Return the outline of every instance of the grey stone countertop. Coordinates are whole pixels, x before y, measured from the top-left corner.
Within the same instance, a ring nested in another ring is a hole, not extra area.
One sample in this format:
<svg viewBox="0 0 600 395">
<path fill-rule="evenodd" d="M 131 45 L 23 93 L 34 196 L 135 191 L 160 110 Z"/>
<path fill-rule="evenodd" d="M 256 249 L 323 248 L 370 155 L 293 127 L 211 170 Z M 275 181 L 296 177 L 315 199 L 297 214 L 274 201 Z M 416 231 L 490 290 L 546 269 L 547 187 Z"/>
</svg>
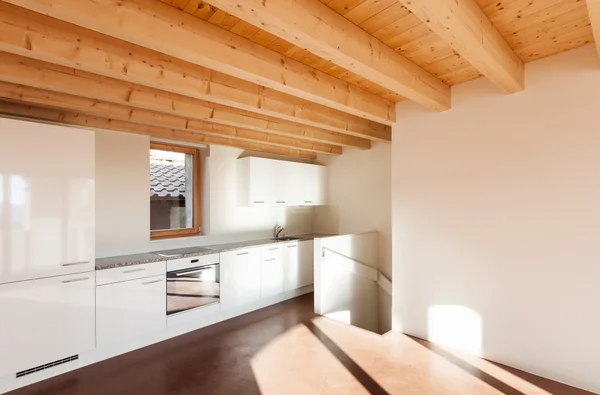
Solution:
<svg viewBox="0 0 600 395">
<path fill-rule="evenodd" d="M 206 246 L 192 247 L 162 251 L 135 254 L 103 258 L 95 259 L 95 270 L 101 270 L 150 263 L 182 258 L 206 255 L 246 248 L 285 242 L 292 242 L 284 240 L 261 239 Z M 315 234 L 297 235 L 298 241 L 314 240 L 316 238 L 335 236 L 330 234 Z"/>
</svg>

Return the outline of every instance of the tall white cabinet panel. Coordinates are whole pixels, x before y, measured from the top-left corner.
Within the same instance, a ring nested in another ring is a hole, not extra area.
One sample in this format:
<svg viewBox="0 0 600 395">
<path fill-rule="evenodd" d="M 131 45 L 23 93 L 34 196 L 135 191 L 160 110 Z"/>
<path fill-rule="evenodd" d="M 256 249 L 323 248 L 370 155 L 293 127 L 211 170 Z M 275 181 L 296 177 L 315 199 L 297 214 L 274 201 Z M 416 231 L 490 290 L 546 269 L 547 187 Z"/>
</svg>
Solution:
<svg viewBox="0 0 600 395">
<path fill-rule="evenodd" d="M 298 241 L 298 273 L 297 288 L 303 287 L 314 283 L 314 242 L 311 240 L 304 241 Z"/>
<path fill-rule="evenodd" d="M 295 243 L 285 246 L 284 251 L 284 275 L 283 290 L 288 291 L 303 287 L 314 283 L 313 253 L 313 241 L 300 241 Z"/>
<path fill-rule="evenodd" d="M 226 252 L 220 254 L 220 276 L 221 296 L 220 305 L 222 312 L 230 309 L 260 300 L 261 296 L 261 255 L 259 247 L 249 249 Z"/>
<path fill-rule="evenodd" d="M 270 245 L 262 248 L 261 275 L 261 297 L 263 298 L 282 293 L 284 286 L 284 254 L 281 249 L 286 247 L 285 246 L 277 245 Z"/>
<path fill-rule="evenodd" d="M 8 375 L 94 349 L 95 305 L 95 284 L 93 272 L 62 276 L 0 285 L 0 316 L 2 320 L 0 342 L 0 377 Z"/>
<path fill-rule="evenodd" d="M 117 342 L 126 340 L 145 333 L 160 330 L 166 328 L 166 275 L 160 275 L 99 286 L 96 289 L 96 344 L 98 348 Z"/>
<path fill-rule="evenodd" d="M 4 283 L 94 270 L 94 225 L 95 221 L 94 198 L 94 132 L 90 131 L 10 119 L 0 119 L 0 283 Z"/>
</svg>

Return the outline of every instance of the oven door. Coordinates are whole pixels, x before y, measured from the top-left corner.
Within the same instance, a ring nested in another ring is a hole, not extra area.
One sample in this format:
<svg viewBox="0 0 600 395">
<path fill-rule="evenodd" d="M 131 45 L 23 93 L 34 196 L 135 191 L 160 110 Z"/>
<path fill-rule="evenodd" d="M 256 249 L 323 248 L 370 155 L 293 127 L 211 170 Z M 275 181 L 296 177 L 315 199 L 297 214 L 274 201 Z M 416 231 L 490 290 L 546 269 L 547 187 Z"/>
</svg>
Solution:
<svg viewBox="0 0 600 395">
<path fill-rule="evenodd" d="M 167 316 L 220 302 L 219 268 L 219 263 L 210 265 L 189 268 L 167 272 Z"/>
</svg>

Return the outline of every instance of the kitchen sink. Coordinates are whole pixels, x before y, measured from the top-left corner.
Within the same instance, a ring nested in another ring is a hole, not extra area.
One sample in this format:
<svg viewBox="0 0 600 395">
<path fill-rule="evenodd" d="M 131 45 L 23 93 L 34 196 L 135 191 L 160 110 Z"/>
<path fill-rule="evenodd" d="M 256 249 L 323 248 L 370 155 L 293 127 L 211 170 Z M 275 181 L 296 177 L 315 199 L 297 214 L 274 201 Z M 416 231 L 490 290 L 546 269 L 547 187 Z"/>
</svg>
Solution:
<svg viewBox="0 0 600 395">
<path fill-rule="evenodd" d="M 287 237 L 272 238 L 269 240 L 280 241 L 289 241 L 302 240 L 302 238 L 300 237 L 295 237 L 289 236 Z"/>
</svg>

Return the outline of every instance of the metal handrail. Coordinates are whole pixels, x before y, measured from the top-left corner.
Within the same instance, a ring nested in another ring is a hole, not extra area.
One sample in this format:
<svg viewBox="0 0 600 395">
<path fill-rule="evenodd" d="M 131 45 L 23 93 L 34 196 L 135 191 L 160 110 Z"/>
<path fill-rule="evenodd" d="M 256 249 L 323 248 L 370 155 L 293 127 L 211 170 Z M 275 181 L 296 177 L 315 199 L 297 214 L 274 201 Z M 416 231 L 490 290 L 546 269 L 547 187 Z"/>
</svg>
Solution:
<svg viewBox="0 0 600 395">
<path fill-rule="evenodd" d="M 387 292 L 391 294 L 391 281 L 382 273 L 378 270 L 361 262 L 347 256 L 337 251 L 331 249 L 327 247 L 322 247 L 322 257 L 325 257 L 324 252 L 327 251 L 331 252 L 356 264 L 359 264 L 360 269 L 372 275 L 365 275 L 362 273 L 357 273 L 356 271 L 352 271 L 353 273 L 361 276 L 375 282 Z"/>
</svg>

